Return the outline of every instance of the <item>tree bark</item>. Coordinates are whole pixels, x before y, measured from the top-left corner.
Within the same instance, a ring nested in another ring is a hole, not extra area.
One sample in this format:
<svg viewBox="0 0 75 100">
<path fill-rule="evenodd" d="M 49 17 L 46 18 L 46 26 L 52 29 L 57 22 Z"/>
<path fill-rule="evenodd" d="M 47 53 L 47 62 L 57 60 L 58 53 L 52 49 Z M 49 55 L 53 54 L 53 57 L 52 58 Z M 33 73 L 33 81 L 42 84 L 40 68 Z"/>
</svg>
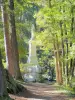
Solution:
<svg viewBox="0 0 75 100">
<path fill-rule="evenodd" d="M 63 80 L 62 82 L 62 71 L 60 58 L 60 53 L 59 48 L 58 39 L 56 39 L 56 41 L 54 45 L 55 54 L 56 62 L 56 80 L 58 84 L 62 84 Z"/>
<path fill-rule="evenodd" d="M 58 66 L 57 57 L 57 53 L 56 49 L 55 40 L 53 46 L 54 44 L 54 51 L 55 59 L 55 63 L 56 75 L 56 82 L 59 83 L 59 75 Z"/>
<path fill-rule="evenodd" d="M 51 8 L 51 0 L 48 0 L 49 8 Z"/>
<path fill-rule="evenodd" d="M 2 13 L 3 26 L 4 36 L 5 45 L 6 57 L 7 67 L 9 72 L 13 77 L 14 75 L 14 69 L 12 57 L 12 52 L 11 45 L 9 37 L 9 27 L 8 16 L 6 6 L 4 3 L 6 2 L 2 0 L 2 1 L 1 9 Z"/>
<path fill-rule="evenodd" d="M 68 84 L 69 80 L 68 78 L 69 74 L 69 70 L 68 65 L 69 67 L 68 60 L 68 50 L 69 52 L 68 47 L 69 47 L 68 44 L 68 38 L 65 39 L 66 45 L 66 63 L 65 70 L 66 82 L 66 86 Z M 65 35 L 67 36 L 67 33 L 66 24 L 64 24 Z"/>
<path fill-rule="evenodd" d="M 63 34 L 63 30 L 62 25 L 63 27 L 63 23 L 64 22 L 60 21 L 60 26 L 61 34 L 61 38 L 62 50 L 62 59 L 63 57 L 62 62 L 62 73 L 64 76 L 65 72 L 65 68 L 64 65 L 65 67 L 64 58 L 65 54 L 64 47 L 64 43 Z"/>
<path fill-rule="evenodd" d="M 19 66 L 19 59 L 18 46 L 16 32 L 15 20 L 14 9 L 14 1 L 13 0 L 9 0 L 9 4 L 10 14 L 10 22 L 11 36 L 11 41 L 13 54 L 14 65 L 15 73 L 15 78 L 18 79 L 22 79 Z"/>
<path fill-rule="evenodd" d="M 6 84 L 5 73 L 4 75 L 4 70 L 2 62 L 1 49 L 0 52 L 0 96 L 6 95 L 7 96 L 8 96 Z"/>
<path fill-rule="evenodd" d="M 62 82 L 62 68 L 60 58 L 60 53 L 59 48 L 58 37 L 56 35 L 57 40 L 56 38 L 56 43 L 57 53 L 57 57 L 58 65 L 59 77 L 59 84 L 62 84 L 63 80 Z"/>
<path fill-rule="evenodd" d="M 71 28 L 70 33 L 73 34 L 74 32 L 74 6 L 72 6 L 71 9 L 71 18 L 72 16 L 71 21 Z M 73 73 L 72 74 L 74 67 L 74 62 L 72 58 L 71 57 L 70 64 L 70 75 L 72 79 Z M 70 43 L 70 47 L 72 47 L 72 40 Z"/>
</svg>

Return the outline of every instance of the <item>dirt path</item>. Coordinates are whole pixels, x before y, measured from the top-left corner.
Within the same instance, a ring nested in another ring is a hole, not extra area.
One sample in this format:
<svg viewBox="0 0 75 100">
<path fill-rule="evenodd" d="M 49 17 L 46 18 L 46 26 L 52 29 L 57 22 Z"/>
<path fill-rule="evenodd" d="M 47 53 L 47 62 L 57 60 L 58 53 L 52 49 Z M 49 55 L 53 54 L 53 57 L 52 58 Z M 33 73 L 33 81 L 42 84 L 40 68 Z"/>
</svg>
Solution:
<svg viewBox="0 0 75 100">
<path fill-rule="evenodd" d="M 36 83 L 32 83 L 30 84 L 26 84 L 24 85 L 26 89 L 22 90 L 24 91 L 22 92 L 17 95 L 10 95 L 10 97 L 15 99 L 16 100 L 75 100 L 75 99 L 71 99 L 64 94 L 63 91 L 58 91 L 56 90 L 56 86 L 46 84 Z"/>
</svg>

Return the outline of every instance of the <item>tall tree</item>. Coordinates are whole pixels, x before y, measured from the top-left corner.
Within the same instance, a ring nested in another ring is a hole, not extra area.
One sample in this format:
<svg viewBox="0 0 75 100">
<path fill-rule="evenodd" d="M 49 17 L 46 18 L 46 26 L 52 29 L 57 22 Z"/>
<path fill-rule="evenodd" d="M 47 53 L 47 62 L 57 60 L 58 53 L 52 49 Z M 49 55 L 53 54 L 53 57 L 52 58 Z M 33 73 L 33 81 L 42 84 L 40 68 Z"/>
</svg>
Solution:
<svg viewBox="0 0 75 100">
<path fill-rule="evenodd" d="M 13 76 L 14 76 L 14 69 L 12 57 L 12 53 L 10 40 L 9 35 L 9 25 L 8 16 L 7 9 L 6 5 L 5 0 L 2 0 L 2 2 L 1 8 L 2 14 L 3 25 L 4 37 L 5 45 L 6 57 L 7 65 L 9 73 Z"/>
<path fill-rule="evenodd" d="M 75 6 L 73 5 L 71 5 L 71 23 L 70 34 L 72 34 L 73 36 L 74 32 L 74 20 L 75 22 L 74 12 Z M 71 80 L 74 75 L 74 71 L 75 63 L 75 58 L 71 58 L 70 63 L 70 71 L 69 72 L 71 73 L 69 73 L 71 77 Z M 70 48 L 72 48 L 73 42 L 72 44 L 72 39 L 70 42 Z"/>
<path fill-rule="evenodd" d="M 21 79 L 22 78 L 21 75 L 19 65 L 19 60 L 18 47 L 17 39 L 16 32 L 15 20 L 14 7 L 14 1 L 13 0 L 9 0 L 9 4 L 10 14 L 10 23 L 11 37 L 11 42 L 13 54 L 13 59 L 15 72 L 15 78 L 17 79 Z"/>
</svg>

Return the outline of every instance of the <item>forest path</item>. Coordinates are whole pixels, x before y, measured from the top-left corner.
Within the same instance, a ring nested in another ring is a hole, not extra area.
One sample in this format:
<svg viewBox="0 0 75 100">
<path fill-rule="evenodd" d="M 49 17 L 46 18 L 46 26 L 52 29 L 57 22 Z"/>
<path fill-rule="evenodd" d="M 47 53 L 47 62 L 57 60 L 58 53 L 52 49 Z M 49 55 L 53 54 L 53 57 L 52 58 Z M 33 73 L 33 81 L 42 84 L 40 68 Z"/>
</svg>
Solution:
<svg viewBox="0 0 75 100">
<path fill-rule="evenodd" d="M 71 99 L 63 93 L 65 92 L 63 91 L 61 91 L 57 90 L 56 86 L 43 83 L 28 83 L 23 86 L 27 89 L 24 89 L 22 93 L 21 91 L 20 93 L 16 95 L 11 95 L 10 93 L 10 97 L 16 100 L 75 100 L 75 99 Z"/>
</svg>

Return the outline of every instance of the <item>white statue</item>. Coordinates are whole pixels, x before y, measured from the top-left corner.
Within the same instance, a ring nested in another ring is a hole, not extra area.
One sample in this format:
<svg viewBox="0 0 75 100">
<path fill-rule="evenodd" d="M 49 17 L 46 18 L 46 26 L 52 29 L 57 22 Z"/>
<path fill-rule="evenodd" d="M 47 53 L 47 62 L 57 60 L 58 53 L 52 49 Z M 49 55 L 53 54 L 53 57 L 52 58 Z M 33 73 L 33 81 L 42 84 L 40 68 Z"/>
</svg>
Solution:
<svg viewBox="0 0 75 100">
<path fill-rule="evenodd" d="M 29 66 L 27 67 L 28 73 L 24 76 L 27 81 L 38 81 L 39 77 L 39 75 L 40 67 L 39 67 L 36 53 L 36 43 L 34 39 L 34 32 L 35 28 L 33 24 L 32 26 L 31 33 L 31 39 L 29 41 L 29 55 L 28 60 Z"/>
</svg>

